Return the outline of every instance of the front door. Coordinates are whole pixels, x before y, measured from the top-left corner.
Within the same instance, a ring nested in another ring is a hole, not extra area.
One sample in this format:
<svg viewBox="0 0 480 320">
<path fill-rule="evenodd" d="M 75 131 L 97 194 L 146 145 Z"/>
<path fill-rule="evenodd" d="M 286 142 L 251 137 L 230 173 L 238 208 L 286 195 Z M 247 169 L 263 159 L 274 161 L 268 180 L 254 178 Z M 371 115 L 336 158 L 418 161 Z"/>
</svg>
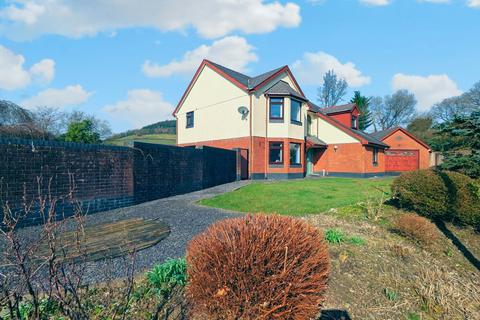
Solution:
<svg viewBox="0 0 480 320">
<path fill-rule="evenodd" d="M 313 174 L 313 163 L 314 149 L 309 149 L 307 152 L 307 170 L 306 174 L 309 175 Z"/>
</svg>

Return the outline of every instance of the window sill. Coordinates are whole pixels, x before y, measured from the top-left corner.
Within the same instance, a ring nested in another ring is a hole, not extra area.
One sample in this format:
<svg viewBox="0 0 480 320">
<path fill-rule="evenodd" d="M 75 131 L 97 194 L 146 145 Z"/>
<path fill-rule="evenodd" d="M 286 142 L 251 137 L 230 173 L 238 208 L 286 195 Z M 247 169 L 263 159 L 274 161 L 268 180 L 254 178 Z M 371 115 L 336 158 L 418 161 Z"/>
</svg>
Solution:
<svg viewBox="0 0 480 320">
<path fill-rule="evenodd" d="M 284 123 L 284 119 L 282 118 L 270 118 L 269 121 L 271 123 Z"/>
<path fill-rule="evenodd" d="M 187 129 L 195 127 L 193 126 L 188 126 L 184 128 L 186 128 Z"/>
<path fill-rule="evenodd" d="M 291 120 L 291 124 L 301 126 L 303 125 L 301 121 Z"/>
<path fill-rule="evenodd" d="M 290 164 L 290 168 L 302 168 L 302 164 Z"/>
<path fill-rule="evenodd" d="M 284 166 L 283 162 L 282 164 L 269 164 L 269 168 L 283 168 Z"/>
</svg>

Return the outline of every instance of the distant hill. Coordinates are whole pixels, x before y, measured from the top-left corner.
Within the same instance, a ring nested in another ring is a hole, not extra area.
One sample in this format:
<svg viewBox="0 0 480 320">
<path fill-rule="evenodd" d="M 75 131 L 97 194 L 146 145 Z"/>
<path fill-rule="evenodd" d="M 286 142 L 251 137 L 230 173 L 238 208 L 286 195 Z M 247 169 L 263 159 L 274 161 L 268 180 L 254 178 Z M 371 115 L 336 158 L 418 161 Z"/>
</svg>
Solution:
<svg viewBox="0 0 480 320">
<path fill-rule="evenodd" d="M 104 142 L 105 144 L 122 145 L 127 145 L 133 141 L 137 141 L 151 143 L 174 145 L 176 144 L 176 120 L 165 120 L 167 121 L 162 121 L 149 125 L 143 127 L 139 129 L 131 130 L 122 133 L 116 134 L 111 137 Z"/>
</svg>

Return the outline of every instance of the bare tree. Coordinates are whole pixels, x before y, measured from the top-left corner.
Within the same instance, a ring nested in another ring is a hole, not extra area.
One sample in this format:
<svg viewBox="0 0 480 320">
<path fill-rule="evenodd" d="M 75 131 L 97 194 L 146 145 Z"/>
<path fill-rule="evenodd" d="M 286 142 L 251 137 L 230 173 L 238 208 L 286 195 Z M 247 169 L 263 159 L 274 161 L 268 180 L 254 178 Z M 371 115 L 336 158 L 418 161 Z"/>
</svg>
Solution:
<svg viewBox="0 0 480 320">
<path fill-rule="evenodd" d="M 457 116 L 467 116 L 471 114 L 474 110 L 480 110 L 480 82 L 477 82 L 469 91 L 459 96 L 447 98 L 433 107 L 431 112 L 435 122 L 439 123 L 451 120 Z"/>
<path fill-rule="evenodd" d="M 406 126 L 416 115 L 415 107 L 417 102 L 413 93 L 406 90 L 399 90 L 393 94 L 383 97 L 372 97 L 370 102 L 373 118 L 374 131 L 389 129 L 396 126 Z"/>
<path fill-rule="evenodd" d="M 52 107 L 44 106 L 36 108 L 33 112 L 33 120 L 38 127 L 45 132 L 51 133 L 52 135 L 57 136 L 61 134 L 62 130 L 62 120 L 65 116 L 65 113 L 58 108 Z"/>
<path fill-rule="evenodd" d="M 324 108 L 337 105 L 338 102 L 342 100 L 345 96 L 347 92 L 348 85 L 345 79 L 338 78 L 336 74 L 333 70 L 329 70 L 323 77 L 324 82 L 322 86 L 318 88 L 318 100 L 322 108 Z"/>
</svg>

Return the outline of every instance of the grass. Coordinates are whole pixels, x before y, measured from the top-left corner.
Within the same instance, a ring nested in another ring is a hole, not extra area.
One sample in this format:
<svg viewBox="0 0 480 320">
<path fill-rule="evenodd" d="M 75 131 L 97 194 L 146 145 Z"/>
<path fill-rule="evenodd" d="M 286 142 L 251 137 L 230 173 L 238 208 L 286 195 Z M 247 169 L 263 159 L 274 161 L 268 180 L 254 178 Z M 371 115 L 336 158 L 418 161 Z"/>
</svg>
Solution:
<svg viewBox="0 0 480 320">
<path fill-rule="evenodd" d="M 325 237 L 326 241 L 330 244 L 340 244 L 346 242 L 353 245 L 358 246 L 362 246 L 366 244 L 366 241 L 362 238 L 358 236 L 354 235 L 355 236 L 348 236 L 344 234 L 344 232 L 338 229 L 334 228 L 329 228 L 331 229 L 327 229 L 325 233 Z"/>
<path fill-rule="evenodd" d="M 339 208 L 353 205 L 370 197 L 381 196 L 382 192 L 389 192 L 393 178 L 365 179 L 330 178 L 289 181 L 273 182 L 255 182 L 232 192 L 217 196 L 209 199 L 205 199 L 199 202 L 203 205 L 221 208 L 236 211 L 250 213 L 276 213 L 286 215 L 300 216 L 308 214 L 315 214 L 325 212 L 333 208 Z"/>
<path fill-rule="evenodd" d="M 106 139 L 105 144 L 115 145 L 122 146 L 134 141 L 157 144 L 161 144 L 174 145 L 176 144 L 176 134 L 147 134 L 143 135 L 129 135 L 124 137 L 113 139 Z"/>
</svg>

